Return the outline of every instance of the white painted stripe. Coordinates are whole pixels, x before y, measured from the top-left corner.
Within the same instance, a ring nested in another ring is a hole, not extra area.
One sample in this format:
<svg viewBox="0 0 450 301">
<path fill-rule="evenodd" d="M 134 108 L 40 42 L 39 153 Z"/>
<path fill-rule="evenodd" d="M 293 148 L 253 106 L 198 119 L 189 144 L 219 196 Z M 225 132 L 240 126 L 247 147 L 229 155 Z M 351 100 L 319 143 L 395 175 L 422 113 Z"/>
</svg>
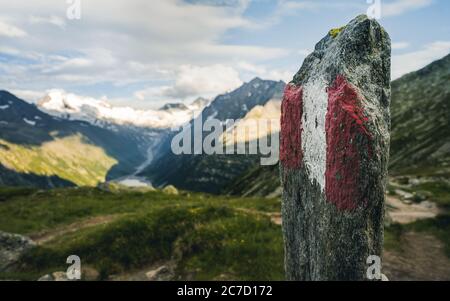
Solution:
<svg viewBox="0 0 450 301">
<path fill-rule="evenodd" d="M 325 122 L 328 102 L 327 87 L 326 81 L 320 78 L 312 78 L 304 85 L 303 96 L 303 110 L 302 123 L 303 127 L 302 138 L 302 148 L 304 156 L 304 162 L 308 171 L 308 175 L 311 182 L 314 183 L 314 179 L 320 186 L 323 192 L 325 188 L 326 154 L 326 143 Z"/>
</svg>

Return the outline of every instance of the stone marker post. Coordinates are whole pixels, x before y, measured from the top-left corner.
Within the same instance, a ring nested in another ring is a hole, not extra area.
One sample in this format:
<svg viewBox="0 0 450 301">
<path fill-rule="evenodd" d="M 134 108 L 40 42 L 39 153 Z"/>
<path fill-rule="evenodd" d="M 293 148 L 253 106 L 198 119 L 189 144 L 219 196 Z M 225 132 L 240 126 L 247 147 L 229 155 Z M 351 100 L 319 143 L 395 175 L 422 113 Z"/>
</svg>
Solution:
<svg viewBox="0 0 450 301">
<path fill-rule="evenodd" d="M 286 87 L 282 107 L 280 149 L 280 174 L 283 188 L 282 205 L 283 229 L 285 248 L 285 267 L 288 280 L 366 280 L 367 258 L 372 255 L 382 256 L 384 206 L 390 136 L 390 38 L 378 22 L 362 15 L 354 19 L 345 27 L 333 30 L 316 45 L 314 52 L 306 58 L 300 70 Z"/>
</svg>

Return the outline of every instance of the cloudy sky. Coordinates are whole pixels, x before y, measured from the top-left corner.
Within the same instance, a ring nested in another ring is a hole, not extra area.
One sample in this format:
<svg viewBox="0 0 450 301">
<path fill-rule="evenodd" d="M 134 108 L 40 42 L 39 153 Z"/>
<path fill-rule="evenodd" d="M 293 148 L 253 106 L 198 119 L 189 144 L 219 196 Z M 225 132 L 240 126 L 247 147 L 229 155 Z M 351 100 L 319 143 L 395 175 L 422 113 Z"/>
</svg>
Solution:
<svg viewBox="0 0 450 301">
<path fill-rule="evenodd" d="M 50 89 L 61 89 L 75 94 L 107 99 L 115 105 L 127 105 L 140 108 L 153 108 L 170 101 L 189 101 L 198 96 L 211 97 L 235 88 L 256 76 L 266 79 L 289 81 L 317 41 L 332 28 L 344 25 L 358 14 L 365 13 L 373 0 L 304 1 L 282 0 L 81 0 L 81 19 L 67 18 L 67 10 L 75 0 L 0 0 L 0 89 L 9 90 L 30 101 L 37 99 Z M 381 23 L 389 32 L 393 41 L 393 78 L 418 69 L 450 52 L 450 0 L 381 0 Z"/>
</svg>

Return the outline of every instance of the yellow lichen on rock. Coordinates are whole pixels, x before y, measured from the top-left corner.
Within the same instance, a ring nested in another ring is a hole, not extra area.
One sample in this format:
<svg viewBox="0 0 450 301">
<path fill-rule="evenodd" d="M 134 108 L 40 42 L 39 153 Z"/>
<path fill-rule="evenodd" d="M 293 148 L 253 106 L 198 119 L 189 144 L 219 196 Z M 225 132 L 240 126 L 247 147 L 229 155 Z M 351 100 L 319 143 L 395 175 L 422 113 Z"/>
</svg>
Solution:
<svg viewBox="0 0 450 301">
<path fill-rule="evenodd" d="M 329 33 L 333 38 L 336 38 L 339 34 L 345 27 L 344 25 L 343 27 L 335 28 L 330 30 Z"/>
</svg>

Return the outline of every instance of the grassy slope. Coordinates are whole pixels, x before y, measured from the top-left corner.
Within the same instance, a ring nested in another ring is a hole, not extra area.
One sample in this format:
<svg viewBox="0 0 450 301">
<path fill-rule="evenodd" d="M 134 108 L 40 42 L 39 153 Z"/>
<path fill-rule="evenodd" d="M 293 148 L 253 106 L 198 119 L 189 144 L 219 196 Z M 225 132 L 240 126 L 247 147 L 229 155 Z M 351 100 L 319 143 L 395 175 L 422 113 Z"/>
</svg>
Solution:
<svg viewBox="0 0 450 301">
<path fill-rule="evenodd" d="M 392 120 L 391 149 L 391 156 L 390 160 L 391 172 L 398 174 L 413 174 L 429 176 L 438 175 L 448 177 L 450 160 L 450 125 L 449 121 L 450 115 L 450 87 L 448 83 L 450 79 L 450 54 L 446 57 L 433 63 L 418 71 L 406 75 L 392 83 L 392 102 L 391 106 Z"/>
<path fill-rule="evenodd" d="M 102 279 L 106 279 L 110 276 L 138 271 L 169 260 L 178 262 L 175 279 L 210 280 L 214 279 L 233 280 L 284 280 L 283 263 L 283 249 L 281 227 L 272 223 L 267 213 L 280 212 L 280 203 L 277 199 L 220 197 L 196 193 L 182 193 L 178 196 L 165 194 L 159 191 L 149 192 L 125 191 L 109 192 L 94 188 L 68 188 L 45 191 L 17 188 L 0 188 L 0 230 L 34 236 L 38 234 L 57 232 L 61 228 L 74 227 L 79 230 L 65 233 L 45 242 L 22 259 L 20 269 L 13 272 L 0 274 L 0 279 L 35 279 L 47 273 L 67 270 L 65 262 L 68 255 L 76 254 L 81 258 L 82 264 L 93 267 L 100 272 Z M 385 229 L 385 248 L 389 250 L 401 250 L 400 238 L 405 231 L 425 232 L 432 233 L 444 243 L 447 254 L 450 258 L 450 216 L 442 216 L 436 219 L 420 221 L 406 226 L 394 225 Z M 76 227 L 85 221 L 104 216 L 115 217 L 108 223 L 85 227 Z"/>
<path fill-rule="evenodd" d="M 222 192 L 225 194 L 235 195 L 256 196 L 266 196 L 279 190 L 281 187 L 279 176 L 279 166 L 277 163 L 276 165 L 268 166 L 255 165 L 255 166 L 249 169 L 238 177 L 228 185 Z"/>
<path fill-rule="evenodd" d="M 81 186 L 87 185 L 94 186 L 101 182 L 104 182 L 108 172 L 118 161 L 107 155 L 103 149 L 97 146 L 90 144 L 88 140 L 79 134 L 76 135 L 60 138 L 44 143 L 38 146 L 27 146 L 11 143 L 4 140 L 0 139 L 0 163 L 6 167 L 17 172 L 26 173 L 31 173 L 42 176 L 57 176 Z"/>
<path fill-rule="evenodd" d="M 129 192 L 113 193 L 90 188 L 77 189 L 57 189 L 50 191 L 38 191 L 27 189 L 3 189 L 0 196 L 4 201 L 0 202 L 0 230 L 28 235 L 74 223 L 95 216 L 118 214 L 119 217 L 109 224 L 90 227 L 62 236 L 42 245 L 23 258 L 21 269 L 13 274 L 3 274 L 4 278 L 34 279 L 48 272 L 68 269 L 65 260 L 68 255 L 75 254 L 80 256 L 83 263 L 97 268 L 103 277 L 145 267 L 154 263 L 171 259 L 178 261 L 177 278 L 212 279 L 220 277 L 225 279 L 254 280 L 283 279 L 283 253 L 281 228 L 271 222 L 269 217 L 261 212 L 279 212 L 279 201 L 263 199 L 241 199 L 211 196 L 200 194 L 169 195 L 158 192 Z"/>
</svg>

